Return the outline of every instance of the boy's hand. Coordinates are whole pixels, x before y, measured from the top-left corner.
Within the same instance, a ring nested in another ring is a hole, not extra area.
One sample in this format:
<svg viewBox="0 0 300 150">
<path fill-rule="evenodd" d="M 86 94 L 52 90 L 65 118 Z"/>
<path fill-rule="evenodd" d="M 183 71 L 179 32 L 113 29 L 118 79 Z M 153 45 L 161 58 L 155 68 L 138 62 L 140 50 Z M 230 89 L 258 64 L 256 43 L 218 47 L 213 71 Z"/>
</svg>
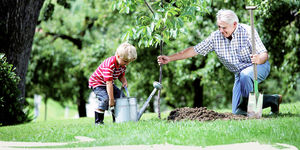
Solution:
<svg viewBox="0 0 300 150">
<path fill-rule="evenodd" d="M 127 81 L 126 81 L 122 83 L 122 87 L 128 87 Z"/>
<path fill-rule="evenodd" d="M 109 107 L 114 107 L 115 106 L 115 102 L 114 99 L 110 99 L 109 102 Z"/>
</svg>

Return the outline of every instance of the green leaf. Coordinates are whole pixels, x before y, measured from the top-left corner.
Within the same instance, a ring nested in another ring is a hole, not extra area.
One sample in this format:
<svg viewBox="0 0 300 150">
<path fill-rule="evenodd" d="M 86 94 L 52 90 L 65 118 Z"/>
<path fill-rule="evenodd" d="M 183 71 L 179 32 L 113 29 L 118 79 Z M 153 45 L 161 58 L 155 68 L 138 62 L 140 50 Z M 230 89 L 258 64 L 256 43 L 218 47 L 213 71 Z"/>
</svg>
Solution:
<svg viewBox="0 0 300 150">
<path fill-rule="evenodd" d="M 137 34 L 136 33 L 136 38 L 139 38 L 142 32 L 143 32 L 143 28 L 141 28 L 143 27 L 139 28 Z"/>
<path fill-rule="evenodd" d="M 147 36 L 150 37 L 151 37 L 152 34 L 151 29 L 150 27 L 147 27 Z"/>
<path fill-rule="evenodd" d="M 130 8 L 128 7 L 126 7 L 126 13 L 129 14 L 130 10 Z"/>
<path fill-rule="evenodd" d="M 155 33 L 154 38 L 158 41 L 162 40 L 162 39 L 161 35 L 157 34 L 156 35 Z"/>
<path fill-rule="evenodd" d="M 155 24 L 153 21 L 150 26 L 151 32 L 155 31 L 154 30 Z"/>
<path fill-rule="evenodd" d="M 138 47 L 141 47 L 143 41 L 141 40 L 139 40 L 138 45 Z"/>
<path fill-rule="evenodd" d="M 133 39 L 134 39 L 138 38 L 135 36 L 137 36 L 136 29 L 135 28 L 131 28 L 132 31 L 130 35 L 131 37 L 132 35 Z"/>
<path fill-rule="evenodd" d="M 116 10 L 117 8 L 116 9 L 117 6 L 116 1 L 113 1 L 112 4 L 112 10 Z"/>
<path fill-rule="evenodd" d="M 178 21 L 179 26 L 182 27 L 184 26 L 184 23 L 181 18 L 178 18 L 177 23 Z"/>
<path fill-rule="evenodd" d="M 121 39 L 123 40 L 121 41 L 128 41 L 129 37 L 130 32 L 129 34 L 129 32 L 131 31 L 126 32 L 126 33 L 122 35 Z"/>
<path fill-rule="evenodd" d="M 153 42 L 153 38 L 152 37 L 149 41 L 149 45 L 152 46 Z"/>
</svg>

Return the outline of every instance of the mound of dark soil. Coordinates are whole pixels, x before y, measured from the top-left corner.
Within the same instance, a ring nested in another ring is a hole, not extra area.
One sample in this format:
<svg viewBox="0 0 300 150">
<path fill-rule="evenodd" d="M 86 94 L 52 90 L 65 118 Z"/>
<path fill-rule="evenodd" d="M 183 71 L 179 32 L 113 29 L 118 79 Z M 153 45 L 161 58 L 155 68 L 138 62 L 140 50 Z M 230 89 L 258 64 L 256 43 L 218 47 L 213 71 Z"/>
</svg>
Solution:
<svg viewBox="0 0 300 150">
<path fill-rule="evenodd" d="M 175 110 L 171 111 L 168 117 L 168 120 L 180 121 L 181 120 L 191 120 L 206 121 L 210 121 L 219 119 L 226 120 L 237 120 L 248 119 L 248 117 L 241 115 L 235 115 L 231 113 L 218 113 L 212 110 L 208 110 L 206 107 L 194 108 L 185 107 L 183 108 L 176 108 Z"/>
</svg>

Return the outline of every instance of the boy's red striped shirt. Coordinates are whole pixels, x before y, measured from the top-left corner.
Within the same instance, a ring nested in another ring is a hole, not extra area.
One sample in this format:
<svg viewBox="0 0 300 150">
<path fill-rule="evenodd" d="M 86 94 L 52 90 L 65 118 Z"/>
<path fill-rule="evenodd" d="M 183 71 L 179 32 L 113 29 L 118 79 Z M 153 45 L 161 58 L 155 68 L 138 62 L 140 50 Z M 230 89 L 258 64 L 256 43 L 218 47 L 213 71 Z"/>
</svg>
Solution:
<svg viewBox="0 0 300 150">
<path fill-rule="evenodd" d="M 103 61 L 91 76 L 90 75 L 89 82 L 89 88 L 94 88 L 100 86 L 104 86 L 106 85 L 106 81 L 113 81 L 125 75 L 126 66 L 119 66 L 116 59 L 116 56 L 111 56 Z"/>
</svg>

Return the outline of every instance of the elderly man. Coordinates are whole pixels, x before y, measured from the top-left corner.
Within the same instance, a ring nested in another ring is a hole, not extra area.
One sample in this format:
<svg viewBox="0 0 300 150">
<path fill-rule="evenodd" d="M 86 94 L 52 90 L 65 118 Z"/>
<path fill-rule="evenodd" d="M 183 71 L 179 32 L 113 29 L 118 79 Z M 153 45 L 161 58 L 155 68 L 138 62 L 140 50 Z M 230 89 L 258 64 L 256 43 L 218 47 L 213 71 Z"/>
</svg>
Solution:
<svg viewBox="0 0 300 150">
<path fill-rule="evenodd" d="M 232 100 L 232 113 L 246 115 L 247 113 L 247 105 L 249 93 L 253 91 L 253 84 L 254 79 L 253 74 L 253 63 L 257 64 L 258 82 L 259 83 L 265 80 L 269 74 L 270 70 L 270 65 L 268 61 L 268 53 L 257 32 L 255 31 L 256 52 L 255 56 L 251 54 L 252 50 L 251 39 L 251 30 L 250 26 L 244 24 L 240 24 L 237 16 L 232 10 L 219 10 L 217 14 L 217 20 L 218 30 L 210 34 L 210 36 L 195 46 L 186 49 L 170 56 L 158 56 L 158 64 L 166 64 L 172 61 L 186 59 L 200 54 L 204 56 L 213 51 L 216 53 L 219 59 L 225 66 L 228 70 L 234 73 L 235 77 Z M 282 95 L 275 95 L 264 95 L 263 100 L 263 108 L 271 107 L 271 113 L 279 113 L 279 105 L 282 100 Z"/>
</svg>

